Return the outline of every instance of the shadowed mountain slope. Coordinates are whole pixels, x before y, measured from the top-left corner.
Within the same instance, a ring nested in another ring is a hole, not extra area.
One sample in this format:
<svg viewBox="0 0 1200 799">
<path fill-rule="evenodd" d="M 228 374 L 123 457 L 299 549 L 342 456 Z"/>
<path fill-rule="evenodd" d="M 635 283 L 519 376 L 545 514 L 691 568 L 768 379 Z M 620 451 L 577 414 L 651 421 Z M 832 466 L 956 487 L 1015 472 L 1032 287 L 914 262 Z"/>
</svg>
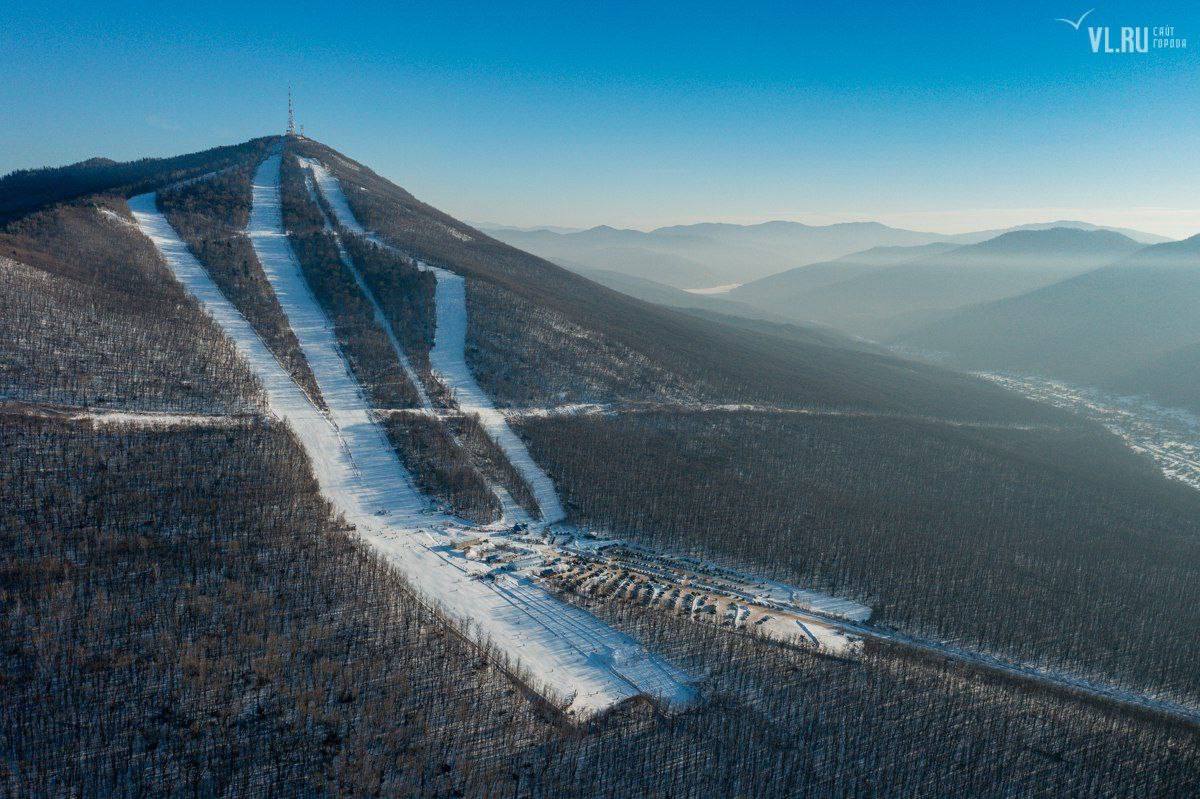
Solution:
<svg viewBox="0 0 1200 799">
<path fill-rule="evenodd" d="M 540 352 L 526 363 L 520 357 L 535 339 L 549 346 L 584 348 L 612 347 L 633 363 L 652 366 L 659 378 L 690 395 L 721 401 L 762 401 L 1007 419 L 1041 417 L 1045 410 L 971 379 L 881 354 L 868 354 L 823 343 L 806 345 L 765 336 L 638 300 L 603 287 L 543 259 L 504 244 L 415 199 L 411 194 L 323 145 L 305 140 L 296 145 L 306 154 L 325 160 L 343 182 L 349 202 L 362 223 L 416 256 L 466 276 L 474 312 L 471 318 L 475 362 L 482 384 L 489 385 L 488 371 L 504 368 L 508 384 L 539 381 L 538 371 L 571 368 L 577 354 L 566 350 Z M 638 400 L 654 393 L 655 387 L 625 385 L 617 393 Z M 512 396 L 498 395 L 499 402 L 552 399 L 514 389 Z M 540 325 L 573 330 L 580 336 L 539 335 Z M 509 338 L 506 352 L 489 355 L 489 349 Z M 523 315 L 518 309 L 537 309 L 536 316 Z"/>
<path fill-rule="evenodd" d="M 1200 236 L 1145 248 L 1117 264 L 1098 269 L 1024 295 L 974 307 L 901 337 L 901 342 L 912 347 L 949 354 L 955 362 L 971 368 L 1034 372 L 1077 382 L 1108 386 L 1133 393 L 1143 393 L 1175 403 L 1188 399 L 1188 386 L 1194 385 L 1195 350 L 1200 343 L 1197 309 L 1200 305 Z"/>
</svg>

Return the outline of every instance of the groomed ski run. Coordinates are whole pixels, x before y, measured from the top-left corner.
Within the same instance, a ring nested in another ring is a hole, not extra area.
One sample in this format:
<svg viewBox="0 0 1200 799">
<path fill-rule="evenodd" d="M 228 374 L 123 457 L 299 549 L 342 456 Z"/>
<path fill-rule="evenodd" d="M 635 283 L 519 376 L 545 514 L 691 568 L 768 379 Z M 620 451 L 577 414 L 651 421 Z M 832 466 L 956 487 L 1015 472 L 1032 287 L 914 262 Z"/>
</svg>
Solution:
<svg viewBox="0 0 1200 799">
<path fill-rule="evenodd" d="M 387 316 L 375 295 L 347 252 L 337 228 L 329 218 L 325 209 L 317 199 L 317 191 L 310 176 L 306 173 L 305 181 L 310 197 L 319 210 L 326 229 L 333 237 L 340 260 L 355 282 L 360 292 L 371 306 L 374 320 L 383 331 L 407 378 L 417 394 L 420 408 L 411 410 L 437 416 L 440 411 L 432 403 L 420 377 L 414 369 Z M 518 523 L 529 525 L 535 522 L 503 486 L 488 481 L 488 487 L 496 497 L 501 507 L 500 526 L 510 526 Z M 299 158 L 301 165 L 310 169 L 312 165 L 307 159 Z M 372 410 L 378 417 L 387 415 L 386 411 L 376 408 Z"/>
</svg>

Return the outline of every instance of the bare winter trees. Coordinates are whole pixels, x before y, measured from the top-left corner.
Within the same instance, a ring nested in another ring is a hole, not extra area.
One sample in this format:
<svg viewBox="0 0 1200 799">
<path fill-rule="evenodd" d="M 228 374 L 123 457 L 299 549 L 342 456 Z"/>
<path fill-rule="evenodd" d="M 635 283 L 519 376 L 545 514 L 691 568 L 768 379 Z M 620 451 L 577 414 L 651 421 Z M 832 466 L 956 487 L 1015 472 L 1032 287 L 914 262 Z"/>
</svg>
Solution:
<svg viewBox="0 0 1200 799">
<path fill-rule="evenodd" d="M 700 708 L 666 719 L 644 706 L 626 707 L 586 730 L 569 730 L 412 599 L 390 569 L 370 557 L 331 519 L 298 448 L 285 429 L 260 421 L 218 430 L 105 428 L 21 417 L 0 423 L 0 600 L 0 671 L 5 685 L 0 727 L 0 794 L 23 796 L 154 794 L 171 785 L 201 795 L 402 795 L 448 797 L 684 796 L 1185 796 L 1199 788 L 1196 734 L 957 674 L 954 669 L 873 655 L 855 663 L 823 658 L 619 604 L 591 607 L 706 679 Z"/>
<path fill-rule="evenodd" d="M 119 199 L 95 199 L 30 215 L 1 232 L 0 291 L 0 396 L 87 407 L 238 413 L 215 425 L 89 424 L 47 414 L 0 415 L 0 794 L 16 796 L 207 795 L 612 796 L 1191 796 L 1200 791 L 1197 733 L 875 649 L 855 661 L 827 659 L 651 611 L 586 599 L 591 608 L 701 677 L 702 704 L 670 718 L 645 705 L 626 706 L 586 729 L 570 728 L 489 655 L 450 630 L 332 514 L 287 428 L 246 411 L 258 407 L 258 388 L 231 348 L 130 227 Z M 1094 433 L 1074 429 L 1002 430 L 898 419 L 677 412 L 526 421 L 523 431 L 580 520 L 866 598 L 888 622 L 1186 693 L 1196 690 L 1196 503 Z M 755 330 L 768 344 L 721 332 L 689 342 L 712 325 L 650 310 L 567 279 L 363 174 L 356 207 L 423 255 L 470 276 L 471 362 L 495 397 L 514 404 L 606 399 L 783 397 L 820 406 L 851 395 L 863 406 L 910 409 L 937 392 L 943 409 L 1020 420 L 1028 407 L 921 372 L 883 397 L 892 359 L 844 369 L 850 355 L 778 354 L 808 339 Z M 480 520 L 496 512 L 490 483 L 532 502 L 489 438 L 434 391 L 436 409 L 418 413 L 401 383 L 306 196 L 294 181 L 285 198 L 307 278 L 396 442 L 430 490 Z M 302 383 L 312 380 L 244 236 L 251 156 L 242 165 L 164 195 L 163 204 L 220 284 Z M 404 259 L 347 236 L 345 242 L 425 380 L 434 284 Z M 232 165 L 187 161 L 189 176 Z"/>
<path fill-rule="evenodd" d="M 229 412 L 253 408 L 258 390 L 254 379 L 234 349 L 157 260 L 152 245 L 133 229 L 122 200 L 106 200 L 101 204 L 83 203 L 41 211 L 0 231 L 0 252 L 11 252 L 20 262 L 0 257 L 0 391 L 0 396 L 31 402 L 76 406 L 192 412 Z"/>
<path fill-rule="evenodd" d="M 670 413 L 528 419 L 520 425 L 578 519 L 667 549 L 731 560 L 789 581 L 860 599 L 875 608 L 874 621 L 1039 663 L 1117 680 L 1136 689 L 1164 689 L 1188 698 L 1200 695 L 1195 660 L 1200 657 L 1196 578 L 1200 569 L 1200 494 L 1156 477 L 1154 469 L 1112 439 L 1089 430 L 982 430 L 934 422 L 756 413 Z"/>
</svg>

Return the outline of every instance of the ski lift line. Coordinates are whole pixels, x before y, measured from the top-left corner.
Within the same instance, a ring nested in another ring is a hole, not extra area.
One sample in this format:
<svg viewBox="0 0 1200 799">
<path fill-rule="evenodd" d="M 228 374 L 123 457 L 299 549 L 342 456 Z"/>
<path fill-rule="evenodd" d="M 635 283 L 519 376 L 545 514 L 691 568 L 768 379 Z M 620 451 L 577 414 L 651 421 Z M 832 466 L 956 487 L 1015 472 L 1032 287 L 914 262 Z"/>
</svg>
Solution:
<svg viewBox="0 0 1200 799">
<path fill-rule="evenodd" d="M 380 303 L 345 249 L 340 235 L 321 203 L 316 203 L 326 228 L 334 237 L 341 261 L 353 277 L 361 292 L 371 304 L 376 323 L 382 327 L 406 374 L 418 394 L 422 407 L 433 411 L 433 405 L 426 392 L 420 378 L 413 367 Z M 533 518 L 514 500 L 506 489 L 484 476 L 485 483 L 500 505 L 502 523 L 531 523 Z M 328 174 L 322 165 L 310 159 L 298 157 L 300 164 L 308 170 L 305 176 L 310 192 L 315 191 L 309 179 L 309 172 L 315 174 L 319 168 L 324 176 Z M 332 202 L 321 186 L 322 181 L 318 177 L 316 191 L 321 191 L 332 207 Z M 463 445 L 460 437 L 452 431 L 448 431 L 456 444 Z M 367 240 L 373 245 L 385 249 L 384 245 L 372 237 Z M 417 262 L 422 271 L 436 271 L 421 262 Z M 343 227 L 351 228 L 343 222 Z M 388 252 L 394 248 L 387 247 Z"/>
<path fill-rule="evenodd" d="M 550 524 L 563 520 L 566 515 L 549 476 L 540 468 L 498 410 L 474 380 L 464 358 L 466 326 L 465 281 L 461 276 L 447 270 L 429 265 L 418 259 L 413 259 L 419 269 L 433 272 L 437 280 L 435 299 L 438 316 L 434 347 L 430 354 L 431 362 L 464 410 L 474 412 L 479 416 L 485 431 L 501 449 L 533 493 L 544 524 Z M 380 247 L 410 257 L 384 241 L 377 235 L 368 233 L 354 217 L 337 178 L 318 161 L 307 159 L 307 163 L 313 171 L 320 189 L 343 227 L 364 236 Z M 451 341 L 449 348 L 442 345 L 446 341 Z"/>
</svg>

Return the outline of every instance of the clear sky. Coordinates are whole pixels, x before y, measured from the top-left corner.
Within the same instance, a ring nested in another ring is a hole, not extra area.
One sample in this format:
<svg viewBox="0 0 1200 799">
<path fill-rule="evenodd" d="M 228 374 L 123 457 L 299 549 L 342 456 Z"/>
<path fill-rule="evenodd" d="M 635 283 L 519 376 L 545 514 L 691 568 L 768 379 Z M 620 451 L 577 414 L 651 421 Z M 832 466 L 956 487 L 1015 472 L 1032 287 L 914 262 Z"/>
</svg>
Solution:
<svg viewBox="0 0 1200 799">
<path fill-rule="evenodd" d="M 293 84 L 305 132 L 364 162 L 433 204 L 469 221 L 514 224 L 652 226 L 707 220 L 751 222 L 780 218 L 817 222 L 867 218 L 923 229 L 960 230 L 1066 217 L 1134 226 L 1179 237 L 1200 230 L 1200 5 L 1193 2 L 1114 2 L 1098 5 L 1077 32 L 1056 17 L 1076 18 L 1101 0 L 1044 0 L 1014 3 L 599 3 L 362 3 L 340 8 L 336 4 L 7 2 L 0 15 L 0 170 L 67 163 L 99 154 L 119 159 L 186 152 L 281 130 L 288 83 Z M 1189 49 L 1138 54 L 1093 54 L 1088 26 L 1174 26 Z"/>
</svg>

